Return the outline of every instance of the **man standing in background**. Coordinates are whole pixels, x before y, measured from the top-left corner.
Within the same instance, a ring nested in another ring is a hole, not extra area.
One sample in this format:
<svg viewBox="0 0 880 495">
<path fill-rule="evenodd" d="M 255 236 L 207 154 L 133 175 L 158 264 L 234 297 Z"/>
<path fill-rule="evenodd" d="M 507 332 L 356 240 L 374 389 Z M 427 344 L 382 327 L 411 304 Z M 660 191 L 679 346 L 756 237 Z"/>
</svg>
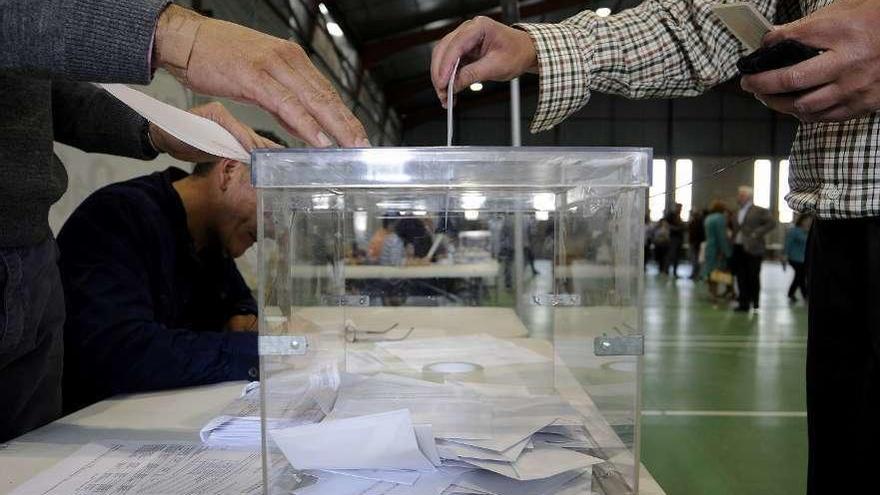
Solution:
<svg viewBox="0 0 880 495">
<path fill-rule="evenodd" d="M 685 236 L 686 226 L 681 217 L 683 206 L 681 203 L 676 203 L 671 211 L 666 214 L 666 220 L 669 230 L 669 239 L 670 239 L 667 263 L 667 270 L 671 267 L 672 274 L 673 278 L 678 278 L 678 267 L 680 259 L 680 252 L 683 246 Z"/>
<path fill-rule="evenodd" d="M 765 237 L 777 224 L 767 209 L 754 205 L 752 187 L 742 186 L 738 189 L 737 202 L 740 207 L 735 217 L 734 232 L 733 264 L 738 288 L 738 304 L 734 311 L 741 312 L 747 312 L 751 309 L 759 309 L 760 287 L 760 272 L 766 248 Z"/>
<path fill-rule="evenodd" d="M 696 210 L 692 212 L 690 220 L 688 223 L 688 232 L 689 254 L 692 272 L 690 278 L 693 282 L 701 280 L 701 262 L 700 258 L 702 246 L 706 239 L 706 233 L 704 223 L 706 213 L 702 210 Z"/>
</svg>

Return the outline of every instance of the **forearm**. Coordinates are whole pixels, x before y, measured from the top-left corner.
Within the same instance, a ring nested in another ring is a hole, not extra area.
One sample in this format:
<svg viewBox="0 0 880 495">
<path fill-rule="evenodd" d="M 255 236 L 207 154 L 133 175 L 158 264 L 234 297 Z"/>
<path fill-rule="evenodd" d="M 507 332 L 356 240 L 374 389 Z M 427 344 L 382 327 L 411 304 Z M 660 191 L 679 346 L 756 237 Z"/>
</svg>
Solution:
<svg viewBox="0 0 880 495">
<path fill-rule="evenodd" d="M 56 80 L 53 84 L 53 116 L 55 140 L 78 148 L 84 151 L 110 154 L 138 159 L 154 159 L 157 154 L 148 141 L 146 134 L 147 121 L 138 114 L 102 89 L 92 84 Z"/>
<path fill-rule="evenodd" d="M 0 70 L 47 78 L 102 82 L 148 83 L 151 75 L 148 59 L 158 17 L 170 0 L 30 0 L 0 2 Z"/>
<path fill-rule="evenodd" d="M 549 129 L 586 104 L 592 90 L 635 98 L 646 98 L 694 96 L 730 78 L 736 73 L 735 62 L 743 54 L 741 45 L 710 12 L 715 0 L 648 0 L 638 6 L 610 17 L 602 18 L 589 10 L 557 24 L 523 24 L 519 26 L 532 35 L 538 55 L 540 70 L 540 92 L 539 105 L 532 127 L 533 132 Z M 775 0 L 759 0 L 752 3 L 771 19 L 775 14 Z"/>
<path fill-rule="evenodd" d="M 112 393 L 125 393 L 200 385 L 225 381 L 255 379 L 258 367 L 257 334 L 253 332 L 197 332 L 181 329 L 171 329 L 153 321 L 129 326 L 122 326 L 109 330 L 104 338 L 90 339 L 88 355 L 93 356 L 97 375 L 109 377 Z"/>
</svg>

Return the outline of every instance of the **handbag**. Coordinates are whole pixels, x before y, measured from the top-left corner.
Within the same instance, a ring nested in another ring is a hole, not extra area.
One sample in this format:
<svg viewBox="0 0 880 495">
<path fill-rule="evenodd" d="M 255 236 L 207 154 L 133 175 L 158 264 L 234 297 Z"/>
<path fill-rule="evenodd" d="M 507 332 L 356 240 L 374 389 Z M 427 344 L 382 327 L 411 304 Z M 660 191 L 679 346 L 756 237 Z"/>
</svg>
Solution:
<svg viewBox="0 0 880 495">
<path fill-rule="evenodd" d="M 714 283 L 722 285 L 733 285 L 733 276 L 731 272 L 726 270 L 716 269 L 711 272 L 709 276 L 709 280 Z"/>
</svg>

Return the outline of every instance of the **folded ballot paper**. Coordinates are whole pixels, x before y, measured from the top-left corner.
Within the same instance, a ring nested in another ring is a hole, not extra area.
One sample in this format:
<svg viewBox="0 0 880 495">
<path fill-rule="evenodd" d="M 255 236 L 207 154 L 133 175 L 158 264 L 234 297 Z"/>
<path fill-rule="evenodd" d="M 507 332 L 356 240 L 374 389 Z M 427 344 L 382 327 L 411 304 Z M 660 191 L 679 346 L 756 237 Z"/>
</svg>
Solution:
<svg viewBox="0 0 880 495">
<path fill-rule="evenodd" d="M 598 448 L 584 427 L 584 418 L 558 395 L 535 395 L 523 387 L 450 382 L 440 383 L 382 373 L 369 376 L 339 373 L 332 365 L 306 378 L 290 379 L 289 394 L 272 400 L 274 414 L 266 420 L 270 440 L 293 467 L 319 480 L 315 484 L 297 490 L 298 495 L 356 495 L 379 493 L 390 495 L 446 495 L 461 494 L 496 495 L 589 494 L 592 466 L 605 461 L 595 455 Z M 258 388 L 252 384 L 222 417 L 211 422 L 202 433 L 203 441 L 214 446 L 259 445 Z M 265 393 L 280 393 L 273 378 L 273 389 Z M 234 416 L 235 409 L 249 416 Z"/>
</svg>

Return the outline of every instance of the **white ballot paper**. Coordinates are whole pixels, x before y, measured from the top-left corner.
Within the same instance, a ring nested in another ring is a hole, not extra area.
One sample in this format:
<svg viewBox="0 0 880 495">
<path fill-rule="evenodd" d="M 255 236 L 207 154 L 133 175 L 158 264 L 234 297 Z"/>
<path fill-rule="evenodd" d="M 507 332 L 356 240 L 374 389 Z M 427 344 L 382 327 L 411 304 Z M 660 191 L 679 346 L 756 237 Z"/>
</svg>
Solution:
<svg viewBox="0 0 880 495">
<path fill-rule="evenodd" d="M 545 448 L 537 447 L 524 452 L 514 463 L 471 459 L 461 459 L 466 463 L 479 468 L 494 472 L 515 480 L 526 481 L 548 478 L 568 471 L 583 469 L 606 461 L 598 458 L 567 449 L 559 449 Z"/>
<path fill-rule="evenodd" d="M 323 422 L 316 424 L 277 429 L 269 432 L 272 439 L 293 467 L 300 469 L 326 469 L 330 470 L 353 469 L 434 471 L 434 466 L 419 449 L 409 411 L 404 409 L 377 414 Z"/>
<path fill-rule="evenodd" d="M 153 495 L 187 495 L 196 493 L 206 495 L 258 495 L 262 493 L 261 461 L 259 451 L 211 448 L 198 444 L 119 441 L 87 444 L 69 457 L 17 488 L 11 495 L 81 495 L 104 494 Z"/>
<path fill-rule="evenodd" d="M 213 121 L 167 104 L 122 84 L 97 84 L 149 121 L 178 139 L 200 150 L 213 155 L 246 163 L 250 163 L 250 155 L 229 131 Z"/>
<path fill-rule="evenodd" d="M 557 492 L 563 485 L 592 471 L 590 467 L 585 471 L 572 470 L 545 479 L 529 481 L 517 481 L 491 472 L 481 471 L 473 471 L 466 473 L 457 480 L 456 485 L 466 488 L 495 495 L 543 495 Z"/>
<path fill-rule="evenodd" d="M 749 51 L 754 51 L 762 46 L 763 37 L 772 30 L 772 25 L 752 4 L 745 2 L 738 2 L 730 4 L 716 4 L 711 7 L 713 12 Z"/>
</svg>

